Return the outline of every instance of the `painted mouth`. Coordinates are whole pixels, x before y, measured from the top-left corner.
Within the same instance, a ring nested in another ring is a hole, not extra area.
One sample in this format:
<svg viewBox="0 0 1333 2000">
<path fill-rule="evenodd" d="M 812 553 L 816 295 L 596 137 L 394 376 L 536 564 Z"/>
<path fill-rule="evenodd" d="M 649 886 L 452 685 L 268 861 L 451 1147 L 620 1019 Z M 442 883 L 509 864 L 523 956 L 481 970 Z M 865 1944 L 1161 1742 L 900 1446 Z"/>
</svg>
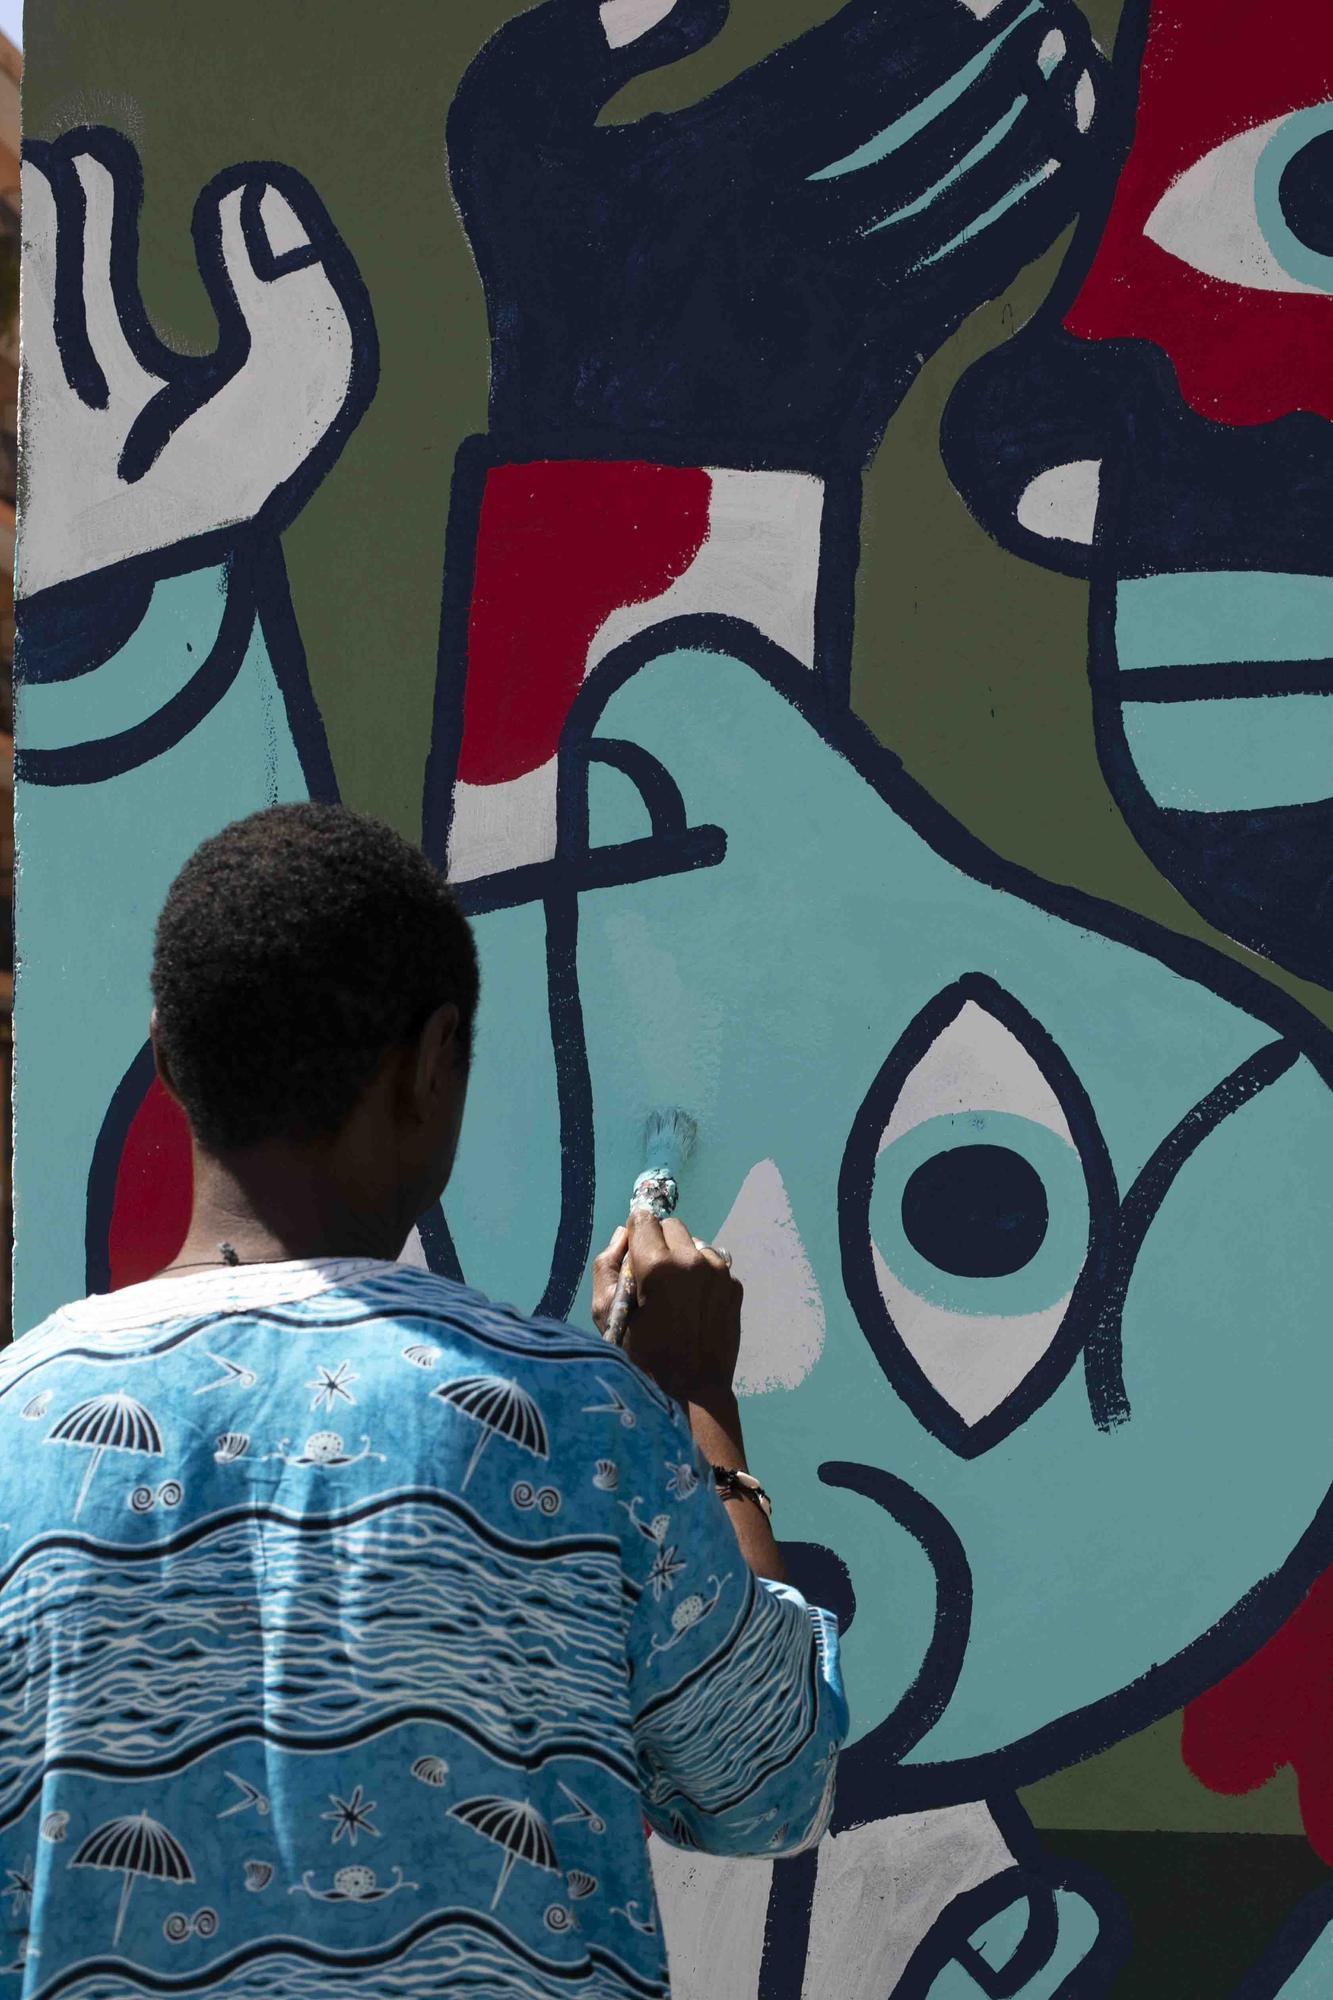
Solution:
<svg viewBox="0 0 1333 2000">
<path fill-rule="evenodd" d="M 833 1829 L 837 1832 L 883 1814 L 885 1799 L 894 1796 L 901 1759 L 941 1718 L 958 1684 L 971 1628 L 972 1576 L 963 1544 L 949 1520 L 916 1489 L 883 1468 L 854 1462 L 827 1461 L 818 1468 L 821 1482 L 861 1494 L 880 1507 L 917 1542 L 931 1563 L 936 1579 L 936 1612 L 931 1639 L 915 1678 L 887 1716 L 842 1756 Z"/>
</svg>

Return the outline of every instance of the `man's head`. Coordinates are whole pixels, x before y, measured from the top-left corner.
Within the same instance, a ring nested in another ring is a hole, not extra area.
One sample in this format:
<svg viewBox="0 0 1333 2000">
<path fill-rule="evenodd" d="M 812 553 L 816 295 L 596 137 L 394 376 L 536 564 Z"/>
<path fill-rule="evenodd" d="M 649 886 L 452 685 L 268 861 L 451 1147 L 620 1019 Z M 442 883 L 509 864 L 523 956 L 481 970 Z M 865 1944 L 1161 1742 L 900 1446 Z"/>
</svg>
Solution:
<svg viewBox="0 0 1333 2000">
<path fill-rule="evenodd" d="M 381 1156 L 388 1141 L 401 1179 L 421 1178 L 424 1205 L 437 1196 L 449 1172 L 461 1118 L 479 981 L 472 933 L 443 878 L 422 854 L 381 823 L 333 805 L 277 806 L 233 824 L 202 844 L 176 877 L 158 921 L 153 964 L 154 1040 L 164 1081 L 183 1107 L 200 1148 L 220 1159 L 266 1146 L 328 1149 L 370 1121 Z"/>
</svg>

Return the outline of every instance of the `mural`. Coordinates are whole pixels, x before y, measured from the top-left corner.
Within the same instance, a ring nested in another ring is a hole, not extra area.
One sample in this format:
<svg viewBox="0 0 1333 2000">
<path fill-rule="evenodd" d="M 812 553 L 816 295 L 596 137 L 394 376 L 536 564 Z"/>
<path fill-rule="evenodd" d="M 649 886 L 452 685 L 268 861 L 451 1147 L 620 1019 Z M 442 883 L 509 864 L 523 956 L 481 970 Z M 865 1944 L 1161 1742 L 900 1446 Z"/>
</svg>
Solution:
<svg viewBox="0 0 1333 2000">
<path fill-rule="evenodd" d="M 832 1838 L 777 1865 L 654 1853 L 681 2000 L 1199 1995 L 1302 2000 L 1333 1983 L 1327 1753 L 1331 1240 L 1320 1195 L 1333 1162 L 1327 658 L 1327 226 L 1333 46 L 1314 7 L 1160 0 L 1127 16 L 1050 0 L 803 0 L 780 29 L 754 0 L 481 0 L 366 53 L 352 105 L 348 50 L 308 48 L 296 14 L 201 32 L 197 116 L 143 16 L 114 49 L 84 0 L 53 0 L 28 46 L 20 664 L 17 1321 L 155 1269 L 179 1243 L 190 1190 L 181 1129 L 144 1052 L 149 925 L 171 875 L 205 832 L 271 799 L 345 796 L 420 835 L 475 916 L 488 998 L 456 1183 L 404 1252 L 520 1304 L 586 1317 L 588 1258 L 620 1218 L 648 1107 L 681 1102 L 700 1123 L 685 1199 L 694 1225 L 728 1242 L 747 1286 L 741 1369 L 750 1453 L 777 1491 L 794 1579 L 843 1619 L 854 1722 Z M 950 661 L 910 643 L 921 604 L 972 601 L 974 713 L 991 717 L 1086 604 L 1096 754 L 1068 723 L 1085 649 L 1070 646 L 1041 728 L 1078 767 L 1106 846 L 1094 858 L 1056 814 L 1023 860 L 1013 826 L 1030 788 L 997 723 L 972 781 L 949 781 Z M 878 721 L 899 684 L 930 722 L 898 739 Z M 882 574 L 899 577 L 898 619 L 880 615 Z M 890 480 L 903 531 L 881 533 Z"/>
</svg>

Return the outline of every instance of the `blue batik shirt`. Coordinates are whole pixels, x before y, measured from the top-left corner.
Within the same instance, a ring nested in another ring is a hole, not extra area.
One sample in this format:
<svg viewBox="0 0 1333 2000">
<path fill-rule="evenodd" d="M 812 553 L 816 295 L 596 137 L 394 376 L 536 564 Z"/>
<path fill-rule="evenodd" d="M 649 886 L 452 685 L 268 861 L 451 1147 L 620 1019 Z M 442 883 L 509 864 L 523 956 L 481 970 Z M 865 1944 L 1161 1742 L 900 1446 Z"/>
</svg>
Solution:
<svg viewBox="0 0 1333 2000">
<path fill-rule="evenodd" d="M 845 1715 L 833 1619 L 749 1572 L 682 1413 L 619 1352 L 556 1321 L 532 1320 L 428 1273 L 367 1259 L 200 1272 L 68 1306 L 0 1356 L 0 1850 L 0 1998 L 110 2000 L 185 1993 L 249 2000 L 404 2000 L 456 1990 L 486 1996 L 654 1996 L 669 1989 L 642 1817 L 667 1841 L 723 1854 L 784 1854 L 817 1840 L 826 1825 Z"/>
</svg>

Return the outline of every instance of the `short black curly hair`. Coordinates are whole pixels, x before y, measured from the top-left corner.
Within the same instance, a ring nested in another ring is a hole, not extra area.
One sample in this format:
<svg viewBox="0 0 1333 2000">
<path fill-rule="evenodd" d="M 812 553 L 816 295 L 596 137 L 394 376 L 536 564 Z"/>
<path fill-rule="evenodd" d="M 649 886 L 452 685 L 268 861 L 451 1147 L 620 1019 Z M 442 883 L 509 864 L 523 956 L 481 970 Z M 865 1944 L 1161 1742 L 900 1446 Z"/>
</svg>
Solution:
<svg viewBox="0 0 1333 2000">
<path fill-rule="evenodd" d="M 297 804 L 272 807 L 228 826 L 200 846 L 174 880 L 157 923 L 151 979 L 159 1045 L 194 1133 L 204 1148 L 219 1153 L 273 1139 L 304 1141 L 330 1137 L 342 1127 L 387 1050 L 411 1040 L 441 1004 L 457 1006 L 459 1059 L 468 1063 L 479 987 L 476 949 L 468 923 L 439 870 L 387 825 L 337 805 Z"/>
</svg>

